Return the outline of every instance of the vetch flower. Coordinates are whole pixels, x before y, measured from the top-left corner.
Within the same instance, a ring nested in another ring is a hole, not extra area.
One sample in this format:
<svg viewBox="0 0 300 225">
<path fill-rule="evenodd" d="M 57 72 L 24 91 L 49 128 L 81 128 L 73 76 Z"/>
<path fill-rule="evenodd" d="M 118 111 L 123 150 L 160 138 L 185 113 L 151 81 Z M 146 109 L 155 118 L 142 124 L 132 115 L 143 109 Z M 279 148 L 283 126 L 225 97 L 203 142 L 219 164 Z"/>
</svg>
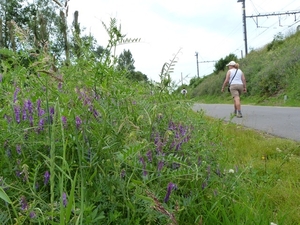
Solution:
<svg viewBox="0 0 300 225">
<path fill-rule="evenodd" d="M 39 122 L 39 126 L 38 124 L 39 128 L 38 126 L 38 131 L 42 131 L 44 128 L 45 119 L 43 118 L 41 118 Z"/>
<path fill-rule="evenodd" d="M 19 155 L 21 155 L 21 145 L 18 144 L 16 147 L 16 150 Z"/>
<path fill-rule="evenodd" d="M 32 102 L 29 100 L 28 99 L 25 103 L 25 107 L 28 111 L 31 116 L 33 113 L 33 109 Z"/>
<path fill-rule="evenodd" d="M 21 211 L 22 209 L 24 211 L 28 209 L 28 206 L 27 201 L 25 197 L 26 196 L 21 196 L 20 203 L 21 207 Z"/>
<path fill-rule="evenodd" d="M 21 119 L 20 118 L 20 107 L 18 106 L 14 106 L 15 118 L 17 123 L 19 124 Z"/>
<path fill-rule="evenodd" d="M 25 103 L 22 109 L 22 119 L 24 122 L 27 118 L 26 106 Z"/>
<path fill-rule="evenodd" d="M 68 126 L 67 125 L 67 120 L 65 116 L 62 116 L 61 119 L 64 127 Z"/>
<path fill-rule="evenodd" d="M 147 157 L 149 162 L 152 162 L 152 152 L 150 149 L 146 154 Z"/>
<path fill-rule="evenodd" d="M 17 96 L 20 90 L 18 87 L 17 87 L 14 93 L 14 97 L 13 102 L 14 104 L 17 100 Z"/>
<path fill-rule="evenodd" d="M 161 159 L 158 163 L 157 168 L 158 171 L 160 172 L 162 169 L 164 165 L 164 163 Z"/>
<path fill-rule="evenodd" d="M 123 169 L 121 172 L 120 176 L 122 177 L 120 178 L 124 178 L 126 174 L 126 171 Z"/>
<path fill-rule="evenodd" d="M 79 129 L 81 124 L 82 124 L 82 121 L 79 116 L 76 116 L 75 121 L 76 119 L 76 128 Z"/>
<path fill-rule="evenodd" d="M 142 163 L 143 167 L 143 176 L 147 176 L 148 172 L 146 170 L 146 163 L 143 157 L 140 157 L 139 161 Z"/>
<path fill-rule="evenodd" d="M 167 187 L 167 192 L 165 197 L 164 200 L 165 203 L 168 202 L 170 195 L 172 191 L 173 190 L 177 189 L 177 187 L 174 183 L 170 182 Z"/>
<path fill-rule="evenodd" d="M 67 196 L 65 192 L 64 192 L 62 196 L 62 199 L 64 207 L 66 207 L 68 203 L 67 198 Z"/>
<path fill-rule="evenodd" d="M 36 217 L 36 213 L 33 211 L 31 211 L 29 215 L 31 219 L 34 219 Z"/>
<path fill-rule="evenodd" d="M 44 175 L 44 185 L 47 185 L 49 181 L 50 177 L 50 175 L 49 171 L 46 171 Z"/>
</svg>

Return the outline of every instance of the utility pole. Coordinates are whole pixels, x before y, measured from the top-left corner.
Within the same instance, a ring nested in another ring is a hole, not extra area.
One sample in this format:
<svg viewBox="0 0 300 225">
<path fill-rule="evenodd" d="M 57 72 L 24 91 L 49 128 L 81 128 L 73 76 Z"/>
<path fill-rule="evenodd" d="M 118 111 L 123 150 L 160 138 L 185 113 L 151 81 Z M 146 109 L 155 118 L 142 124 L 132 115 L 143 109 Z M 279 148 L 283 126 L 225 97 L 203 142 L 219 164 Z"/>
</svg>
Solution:
<svg viewBox="0 0 300 225">
<path fill-rule="evenodd" d="M 195 52 L 196 59 L 197 69 L 197 76 L 199 79 L 199 66 L 198 63 L 199 65 L 198 60 L 198 52 Z"/>
<path fill-rule="evenodd" d="M 247 36 L 246 21 L 246 13 L 245 4 L 245 0 L 239 0 L 236 2 L 242 2 L 243 18 L 244 35 L 245 49 L 245 55 L 246 57 L 248 53 L 247 40 Z"/>
</svg>

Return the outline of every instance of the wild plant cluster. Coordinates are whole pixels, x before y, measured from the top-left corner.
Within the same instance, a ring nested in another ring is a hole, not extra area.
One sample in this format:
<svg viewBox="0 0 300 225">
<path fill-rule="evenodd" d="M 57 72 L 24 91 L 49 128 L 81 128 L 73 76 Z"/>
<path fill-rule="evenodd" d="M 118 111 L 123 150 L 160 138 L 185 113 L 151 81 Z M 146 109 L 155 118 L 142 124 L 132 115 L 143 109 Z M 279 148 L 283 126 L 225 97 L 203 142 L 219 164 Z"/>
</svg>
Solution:
<svg viewBox="0 0 300 225">
<path fill-rule="evenodd" d="M 227 176 L 219 166 L 212 152 L 221 148 L 219 143 L 211 143 L 209 130 L 202 113 L 191 112 L 191 103 L 179 95 L 163 91 L 161 87 L 144 83 L 133 83 L 116 70 L 112 61 L 93 61 L 88 51 L 85 56 L 70 65 L 62 65 L 55 71 L 47 54 L 40 54 L 35 61 L 29 62 L 24 66 L 18 57 L 2 62 L 4 70 L 1 74 L 1 138 L 1 168 L 0 176 L 1 224 L 165 224 L 200 223 L 206 213 L 204 209 L 221 192 L 215 184 L 215 178 L 220 182 Z"/>
</svg>

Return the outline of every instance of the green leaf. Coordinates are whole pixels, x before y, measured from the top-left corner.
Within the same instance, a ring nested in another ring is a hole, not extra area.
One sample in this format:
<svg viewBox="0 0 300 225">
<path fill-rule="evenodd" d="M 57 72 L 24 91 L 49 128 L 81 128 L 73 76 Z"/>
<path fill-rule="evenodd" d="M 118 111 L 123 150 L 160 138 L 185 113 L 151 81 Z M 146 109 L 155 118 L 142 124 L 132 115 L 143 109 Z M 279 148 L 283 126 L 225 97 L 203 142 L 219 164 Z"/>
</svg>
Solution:
<svg viewBox="0 0 300 225">
<path fill-rule="evenodd" d="M 12 202 L 9 197 L 5 192 L 1 186 L 0 189 L 0 198 L 7 202 L 7 203 L 11 204 Z"/>
</svg>

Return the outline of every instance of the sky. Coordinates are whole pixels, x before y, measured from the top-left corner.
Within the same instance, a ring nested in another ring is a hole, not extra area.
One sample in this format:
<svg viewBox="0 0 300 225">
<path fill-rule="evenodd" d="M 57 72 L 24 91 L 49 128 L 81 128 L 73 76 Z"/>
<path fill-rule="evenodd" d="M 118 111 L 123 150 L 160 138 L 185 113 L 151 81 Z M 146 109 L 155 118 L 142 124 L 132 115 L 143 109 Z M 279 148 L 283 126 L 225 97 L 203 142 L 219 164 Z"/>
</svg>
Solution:
<svg viewBox="0 0 300 225">
<path fill-rule="evenodd" d="M 214 63 L 232 53 L 240 58 L 245 55 L 245 50 L 242 3 L 235 0 L 187 0 L 181 1 L 177 0 L 69 0 L 68 4 L 69 10 L 68 20 L 72 22 L 74 11 L 79 11 L 79 21 L 81 28 L 85 28 L 85 33 L 90 34 L 96 38 L 99 45 L 105 47 L 108 42 L 108 36 L 101 22 L 109 26 L 110 18 L 115 18 L 121 27 L 121 32 L 128 38 L 141 38 L 140 42 L 118 46 L 116 52 L 117 56 L 125 50 L 130 50 L 135 61 L 135 70 L 146 74 L 150 80 L 159 81 L 159 75 L 164 63 L 169 62 L 177 54 L 177 62 L 171 75 L 172 80 L 178 85 L 189 84 L 190 79 L 196 77 L 201 77 L 211 74 L 214 69 Z M 271 42 L 275 36 L 280 32 L 285 36 L 296 30 L 300 23 L 300 6 L 299 0 L 245 0 L 245 8 L 246 16 L 271 14 L 281 12 L 299 12 L 295 15 L 265 16 L 257 19 L 248 17 L 246 19 L 248 53 L 254 49 L 258 49 Z M 197 62 L 196 51 L 198 55 L 198 64 Z"/>
</svg>

